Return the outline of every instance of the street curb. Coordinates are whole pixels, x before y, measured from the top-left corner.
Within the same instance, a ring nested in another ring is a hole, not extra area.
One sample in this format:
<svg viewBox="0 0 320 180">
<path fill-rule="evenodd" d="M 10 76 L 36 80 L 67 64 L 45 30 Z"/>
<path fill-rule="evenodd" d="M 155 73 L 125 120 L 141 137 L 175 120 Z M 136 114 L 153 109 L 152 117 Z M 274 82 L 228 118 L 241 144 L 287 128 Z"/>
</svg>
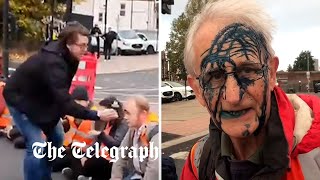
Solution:
<svg viewBox="0 0 320 180">
<path fill-rule="evenodd" d="M 100 73 L 96 73 L 97 75 L 106 74 L 115 74 L 130 73 L 135 72 L 146 71 L 160 69 L 157 67 L 150 67 L 152 68 L 139 69 L 129 70 L 125 71 L 125 70 L 117 72 L 108 72 Z"/>
<path fill-rule="evenodd" d="M 209 132 L 210 131 L 207 130 L 194 134 L 187 136 L 186 136 L 179 138 L 166 142 L 162 143 L 161 146 L 162 149 L 165 149 L 175 145 L 183 143 L 197 138 L 207 135 Z"/>
</svg>

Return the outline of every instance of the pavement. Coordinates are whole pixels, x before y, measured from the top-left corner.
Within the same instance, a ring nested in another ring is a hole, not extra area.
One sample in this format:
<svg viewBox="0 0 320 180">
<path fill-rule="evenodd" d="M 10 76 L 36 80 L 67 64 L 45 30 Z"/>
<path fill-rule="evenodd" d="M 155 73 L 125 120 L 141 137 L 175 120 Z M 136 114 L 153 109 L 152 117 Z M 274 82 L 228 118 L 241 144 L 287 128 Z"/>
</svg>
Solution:
<svg viewBox="0 0 320 180">
<path fill-rule="evenodd" d="M 208 132 L 209 115 L 204 107 L 201 106 L 196 99 L 192 100 L 186 100 L 175 102 L 162 104 L 162 148 L 162 155 L 171 157 L 175 160 L 176 170 L 179 177 L 186 159 L 193 144 L 199 139 L 209 133 Z"/>
<path fill-rule="evenodd" d="M 151 55 L 146 55 L 126 56 L 111 56 L 111 60 L 104 61 L 104 56 L 102 55 L 97 66 L 97 74 L 108 74 L 123 73 L 137 71 L 154 69 L 158 69 L 160 67 L 159 64 L 159 54 L 155 54 Z"/>
<path fill-rule="evenodd" d="M 107 96 L 112 95 L 116 96 L 120 101 L 124 101 L 127 97 L 140 94 L 146 96 L 150 102 L 151 107 L 151 111 L 159 113 L 158 87 L 159 83 L 158 59 L 158 55 L 143 55 L 139 56 L 112 56 L 111 61 L 104 62 L 102 58 L 98 61 L 97 68 L 97 75 L 95 91 L 95 97 L 94 101 L 97 102 Z M 24 150 L 18 150 L 14 148 L 12 143 L 3 137 L 0 137 L 0 180 L 19 180 L 23 179 L 23 164 Z M 65 178 L 59 173 L 52 173 L 52 180 L 62 180 Z M 18 67 L 19 63 L 10 62 L 10 67 L 14 68 Z"/>
</svg>

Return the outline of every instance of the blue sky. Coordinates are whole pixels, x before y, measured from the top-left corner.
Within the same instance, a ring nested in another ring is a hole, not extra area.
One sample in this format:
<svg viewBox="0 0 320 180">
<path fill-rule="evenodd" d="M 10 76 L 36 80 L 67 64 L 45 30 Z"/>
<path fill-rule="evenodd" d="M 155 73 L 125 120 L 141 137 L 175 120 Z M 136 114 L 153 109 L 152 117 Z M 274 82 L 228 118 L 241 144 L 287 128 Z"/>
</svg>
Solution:
<svg viewBox="0 0 320 180">
<path fill-rule="evenodd" d="M 310 50 L 312 54 L 316 59 L 320 59 L 320 10 L 320 1 L 316 0 L 300 1 L 302 0 L 258 0 L 258 2 L 262 4 L 266 11 L 271 15 L 276 25 L 276 31 L 275 31 L 272 45 L 280 61 L 278 70 L 286 70 L 289 64 L 293 64 L 294 60 L 302 50 Z M 184 12 L 186 4 L 189 0 L 176 0 L 174 5 L 172 7 L 172 15 L 161 15 L 160 40 L 160 47 L 162 51 L 165 47 L 165 42 L 169 41 L 169 36 L 171 28 L 171 22 L 183 12 Z"/>
</svg>

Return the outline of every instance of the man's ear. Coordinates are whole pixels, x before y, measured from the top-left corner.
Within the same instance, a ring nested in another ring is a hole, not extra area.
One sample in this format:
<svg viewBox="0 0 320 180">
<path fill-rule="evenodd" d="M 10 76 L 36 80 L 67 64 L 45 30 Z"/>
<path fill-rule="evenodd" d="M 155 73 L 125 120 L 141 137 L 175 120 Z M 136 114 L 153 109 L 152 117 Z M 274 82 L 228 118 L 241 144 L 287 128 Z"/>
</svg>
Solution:
<svg viewBox="0 0 320 180">
<path fill-rule="evenodd" d="M 272 89 L 273 90 L 276 85 L 277 81 L 276 83 L 276 73 L 278 68 L 279 62 L 279 60 L 277 56 L 275 56 L 271 59 L 270 64 L 270 77 L 269 79 L 270 83 L 269 81 L 270 89 Z"/>
<path fill-rule="evenodd" d="M 202 91 L 203 91 L 200 87 L 198 80 L 194 77 L 190 75 L 188 75 L 187 78 L 188 83 L 193 90 L 199 103 L 203 106 L 205 107 L 206 104 L 204 98 L 203 100 L 203 96 Z"/>
</svg>

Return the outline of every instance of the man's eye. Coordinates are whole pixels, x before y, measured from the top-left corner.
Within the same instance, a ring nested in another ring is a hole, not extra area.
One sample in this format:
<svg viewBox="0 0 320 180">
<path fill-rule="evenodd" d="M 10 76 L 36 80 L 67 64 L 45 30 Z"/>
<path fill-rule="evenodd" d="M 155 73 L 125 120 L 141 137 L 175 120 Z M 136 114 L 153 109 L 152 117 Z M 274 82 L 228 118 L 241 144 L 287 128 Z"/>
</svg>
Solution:
<svg viewBox="0 0 320 180">
<path fill-rule="evenodd" d="M 221 80 L 219 79 L 223 78 L 224 74 L 221 72 L 215 72 L 213 73 L 212 74 L 212 79 L 217 80 Z"/>
<path fill-rule="evenodd" d="M 246 69 L 242 69 L 238 71 L 240 74 L 253 74 L 258 73 L 259 70 L 254 68 L 244 68 Z"/>
</svg>

